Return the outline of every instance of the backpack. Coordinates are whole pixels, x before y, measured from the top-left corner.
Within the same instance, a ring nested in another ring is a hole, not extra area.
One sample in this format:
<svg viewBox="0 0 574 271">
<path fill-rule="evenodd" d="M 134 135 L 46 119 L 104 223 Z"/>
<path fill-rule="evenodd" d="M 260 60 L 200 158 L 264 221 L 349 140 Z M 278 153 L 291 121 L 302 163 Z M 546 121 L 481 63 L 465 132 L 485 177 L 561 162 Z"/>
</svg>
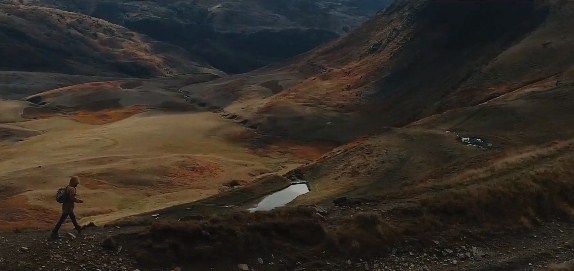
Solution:
<svg viewBox="0 0 574 271">
<path fill-rule="evenodd" d="M 61 188 L 57 190 L 56 197 L 56 201 L 59 203 L 65 203 L 68 199 L 67 187 L 63 188 Z"/>
</svg>

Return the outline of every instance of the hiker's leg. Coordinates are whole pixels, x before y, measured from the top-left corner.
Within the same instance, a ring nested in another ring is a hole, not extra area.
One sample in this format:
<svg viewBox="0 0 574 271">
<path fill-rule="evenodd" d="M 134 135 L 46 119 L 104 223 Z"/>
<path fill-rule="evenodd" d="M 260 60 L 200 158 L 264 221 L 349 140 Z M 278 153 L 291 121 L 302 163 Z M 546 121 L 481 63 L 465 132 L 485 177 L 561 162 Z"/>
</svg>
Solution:
<svg viewBox="0 0 574 271">
<path fill-rule="evenodd" d="M 81 228 L 76 219 L 76 217 L 74 213 L 72 212 L 70 213 L 69 214 L 69 215 L 73 224 L 74 225 L 76 230 L 81 230 Z"/>
<path fill-rule="evenodd" d="M 68 215 L 68 213 L 62 213 L 62 214 L 53 231 L 53 233 L 57 234 L 59 231 L 62 225 L 65 221 Z"/>
<path fill-rule="evenodd" d="M 51 238 L 54 239 L 58 239 L 59 237 L 58 233 L 62 224 L 64 223 L 68 215 L 68 214 L 64 212 L 61 216 L 59 220 L 56 225 L 51 234 Z"/>
</svg>

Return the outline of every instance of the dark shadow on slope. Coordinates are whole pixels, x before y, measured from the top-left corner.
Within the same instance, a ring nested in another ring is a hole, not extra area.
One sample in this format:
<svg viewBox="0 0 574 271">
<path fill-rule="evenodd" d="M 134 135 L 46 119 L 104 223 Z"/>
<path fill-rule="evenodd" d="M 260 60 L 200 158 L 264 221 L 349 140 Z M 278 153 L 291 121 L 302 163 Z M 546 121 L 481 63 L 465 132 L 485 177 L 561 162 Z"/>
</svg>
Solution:
<svg viewBox="0 0 574 271">
<path fill-rule="evenodd" d="M 462 83 L 501 53 L 526 36 L 544 22 L 549 13 L 549 7 L 534 1 L 436 1 L 427 2 L 418 13 L 407 16 L 413 18 L 415 30 L 412 38 L 392 61 L 395 68 L 378 83 L 378 88 L 372 98 L 373 107 L 368 114 L 383 118 L 384 122 L 393 125 L 403 125 L 426 115 L 443 111 L 451 107 L 467 106 L 472 104 L 442 105 L 441 100 L 459 87 Z M 469 99 L 468 103 L 478 103 L 479 101 Z M 518 68 L 529 69 L 524 66 Z"/>
</svg>

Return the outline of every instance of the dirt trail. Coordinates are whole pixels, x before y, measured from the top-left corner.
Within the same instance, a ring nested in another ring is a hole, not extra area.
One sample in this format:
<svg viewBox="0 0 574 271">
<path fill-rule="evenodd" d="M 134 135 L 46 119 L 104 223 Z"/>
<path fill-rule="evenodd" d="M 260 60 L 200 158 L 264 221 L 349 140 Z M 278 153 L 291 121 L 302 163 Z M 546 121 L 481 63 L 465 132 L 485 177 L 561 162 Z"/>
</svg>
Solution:
<svg viewBox="0 0 574 271">
<path fill-rule="evenodd" d="M 88 228 L 81 236 L 72 236 L 67 233 L 71 231 L 62 230 L 60 233 L 62 239 L 54 241 L 48 239 L 48 231 L 37 232 L 0 233 L 0 270 L 10 271 L 31 270 L 56 270 L 60 271 L 67 270 L 108 270 L 112 271 L 119 270 L 135 270 L 136 263 L 123 252 L 111 251 L 104 249 L 101 245 L 102 240 L 106 239 L 108 235 L 115 234 L 127 231 L 115 228 L 109 229 Z"/>
</svg>

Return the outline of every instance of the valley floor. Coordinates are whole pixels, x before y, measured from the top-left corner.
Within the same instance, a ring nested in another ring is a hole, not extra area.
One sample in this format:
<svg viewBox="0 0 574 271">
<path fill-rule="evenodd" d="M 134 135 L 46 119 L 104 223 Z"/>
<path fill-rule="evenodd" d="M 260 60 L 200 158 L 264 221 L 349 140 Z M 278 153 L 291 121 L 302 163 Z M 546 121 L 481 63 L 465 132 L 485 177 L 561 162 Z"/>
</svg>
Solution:
<svg viewBox="0 0 574 271">
<path fill-rule="evenodd" d="M 0 212 L 0 230 L 43 228 L 49 227 L 51 217 L 57 216 L 60 207 L 52 198 L 55 190 L 66 185 L 70 175 L 79 175 L 82 181 L 78 194 L 86 203 L 78 211 L 83 223 L 95 222 L 99 225 L 123 217 L 202 199 L 219 193 L 226 188 L 227 183 L 234 181 L 240 184 L 247 184 L 260 175 L 272 172 L 281 172 L 305 163 L 307 159 L 296 155 L 268 150 L 254 148 L 249 142 L 252 132 L 240 125 L 210 112 L 169 114 L 148 111 L 117 122 L 100 125 L 89 125 L 61 117 L 0 124 L 0 134 L 5 130 L 8 137 L 0 141 Z"/>
</svg>

